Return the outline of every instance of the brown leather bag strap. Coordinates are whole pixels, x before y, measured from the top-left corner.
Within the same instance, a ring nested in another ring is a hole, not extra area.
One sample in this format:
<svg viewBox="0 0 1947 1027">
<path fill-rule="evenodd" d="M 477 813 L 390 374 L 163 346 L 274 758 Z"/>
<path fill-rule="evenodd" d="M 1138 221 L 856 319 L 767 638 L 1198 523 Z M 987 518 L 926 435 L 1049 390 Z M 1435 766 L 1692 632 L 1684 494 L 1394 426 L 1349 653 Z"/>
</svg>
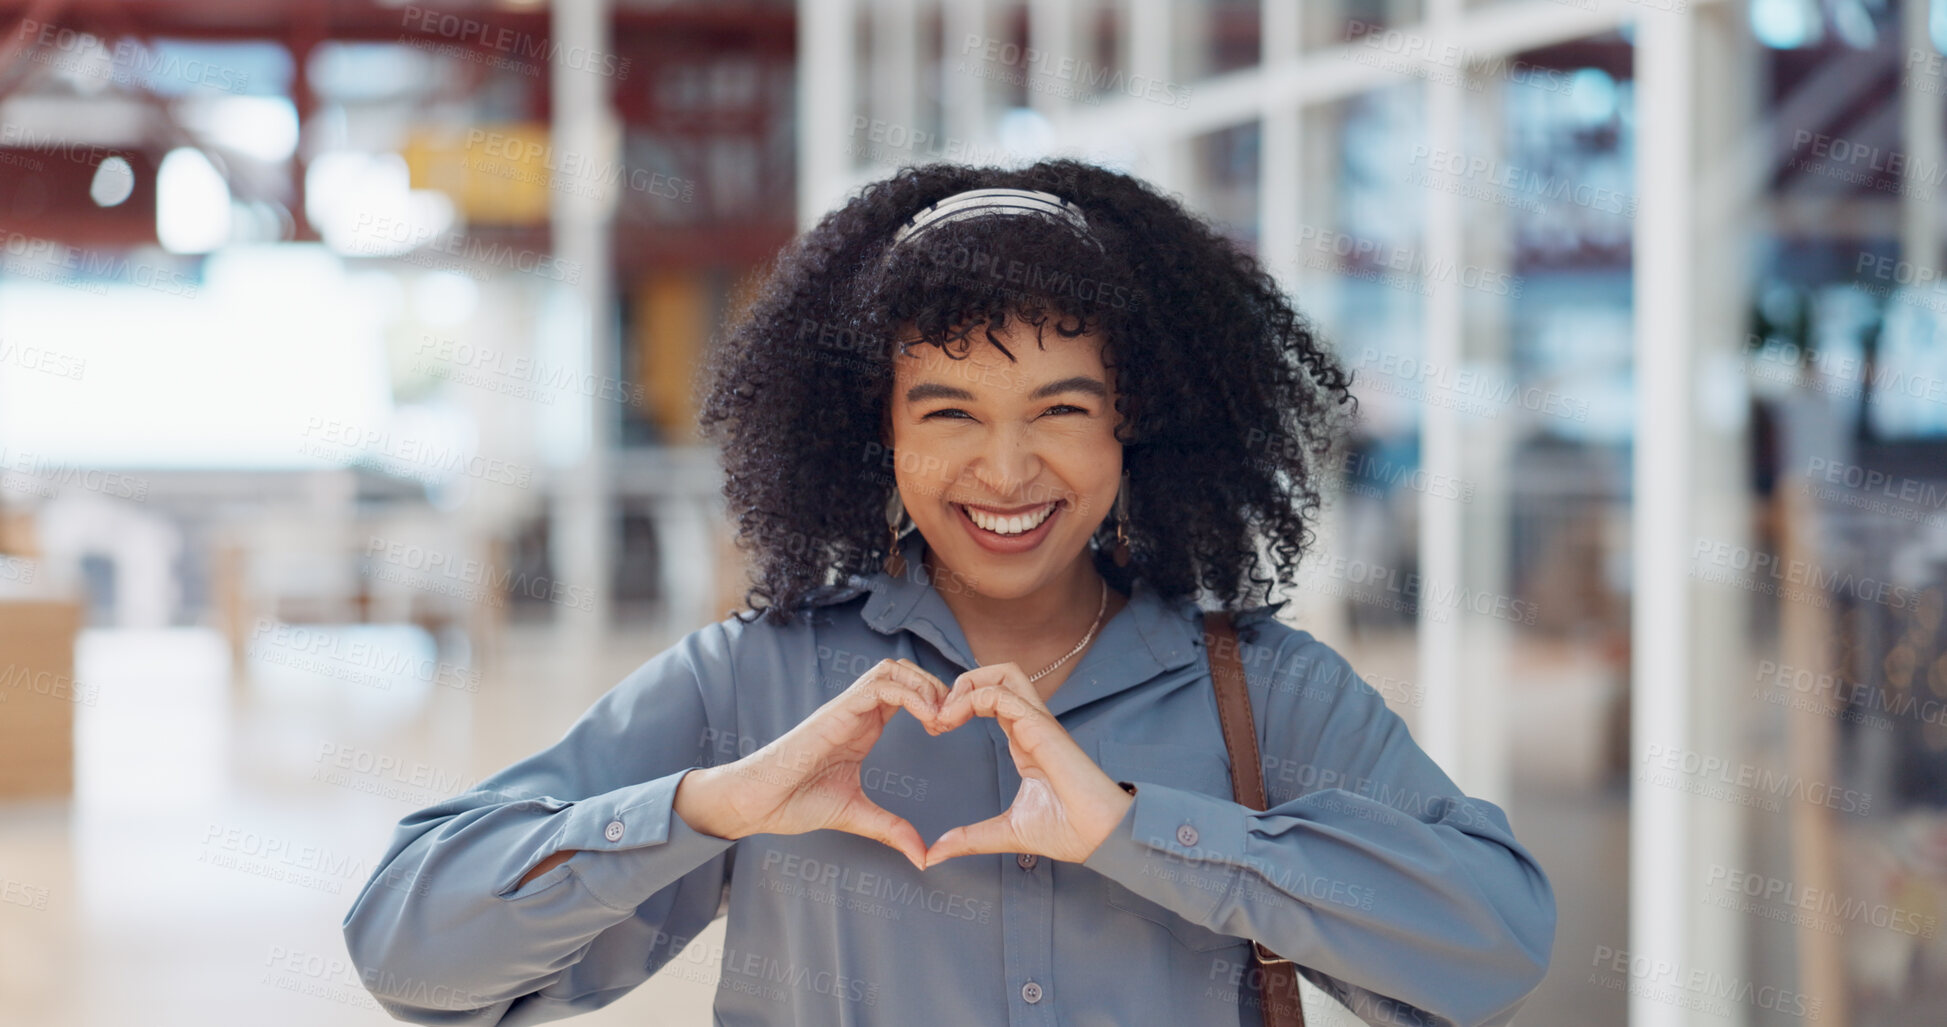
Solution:
<svg viewBox="0 0 1947 1027">
<path fill-rule="evenodd" d="M 1253 810 L 1267 809 L 1253 710 L 1244 673 L 1238 636 L 1227 612 L 1210 610 L 1204 614 L 1204 631 L 1222 732 L 1230 759 L 1235 801 Z M 1253 940 L 1254 971 L 1266 1027 L 1304 1027 L 1305 1022 L 1295 965 Z"/>
<path fill-rule="evenodd" d="M 1232 765 L 1233 790 L 1236 801 L 1254 810 L 1263 810 L 1268 807 L 1263 786 L 1254 715 L 1243 670 L 1238 637 L 1229 617 L 1222 610 L 1205 613 L 1204 625 L 1222 732 Z"/>
</svg>

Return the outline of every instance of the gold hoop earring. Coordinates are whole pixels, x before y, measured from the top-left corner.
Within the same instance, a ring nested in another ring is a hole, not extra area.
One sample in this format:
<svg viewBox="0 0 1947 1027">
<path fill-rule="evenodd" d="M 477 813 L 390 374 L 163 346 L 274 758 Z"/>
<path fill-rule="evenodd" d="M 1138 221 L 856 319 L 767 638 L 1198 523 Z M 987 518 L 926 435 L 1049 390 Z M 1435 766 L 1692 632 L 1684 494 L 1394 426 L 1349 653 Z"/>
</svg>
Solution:
<svg viewBox="0 0 1947 1027">
<path fill-rule="evenodd" d="M 883 567 L 888 575 L 896 578 L 905 576 L 907 567 L 900 545 L 902 522 L 908 519 L 899 491 L 895 484 L 885 509 L 889 535 L 889 554 Z"/>
<path fill-rule="evenodd" d="M 1124 471 L 1115 502 L 1116 522 L 1116 542 L 1112 551 L 1112 560 L 1118 568 L 1127 567 L 1131 559 L 1130 549 L 1127 533 L 1128 516 L 1127 511 L 1128 475 Z"/>
</svg>

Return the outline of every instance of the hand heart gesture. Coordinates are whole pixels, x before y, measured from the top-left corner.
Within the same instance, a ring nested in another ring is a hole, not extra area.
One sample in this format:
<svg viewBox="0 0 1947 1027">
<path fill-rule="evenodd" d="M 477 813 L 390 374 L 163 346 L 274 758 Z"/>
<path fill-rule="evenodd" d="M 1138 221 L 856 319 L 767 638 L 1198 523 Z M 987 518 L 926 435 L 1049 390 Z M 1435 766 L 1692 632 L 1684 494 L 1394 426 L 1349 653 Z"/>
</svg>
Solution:
<svg viewBox="0 0 1947 1027">
<path fill-rule="evenodd" d="M 960 675 L 951 689 L 909 660 L 884 660 L 782 737 L 732 764 L 694 770 L 683 779 L 675 797 L 676 812 L 695 829 L 730 839 L 758 833 L 795 834 L 821 829 L 839 830 L 878 840 L 898 850 L 921 869 L 958 856 L 980 853 L 1030 853 L 1073 862 L 1083 862 L 1122 819 L 1133 798 L 1098 768 L 1055 718 L 1020 668 L 1012 662 L 981 667 Z M 1023 783 L 1011 806 L 999 816 L 948 830 L 928 848 L 911 824 L 868 799 L 861 786 L 862 762 L 898 710 L 906 709 L 934 735 L 954 730 L 976 715 L 998 720 Z"/>
<path fill-rule="evenodd" d="M 823 828 L 844 831 L 883 842 L 904 854 L 916 867 L 925 868 L 925 844 L 913 825 L 867 798 L 862 788 L 861 765 L 892 717 L 902 708 L 930 727 L 936 724 L 938 705 L 947 688 L 911 661 L 884 659 L 785 734 L 732 764 L 691 771 L 680 784 L 675 799 L 676 812 L 696 829 L 728 839 L 759 833 L 796 834 Z"/>
<path fill-rule="evenodd" d="M 948 830 L 932 843 L 925 856 L 927 867 L 955 857 L 979 853 L 1031 853 L 1071 862 L 1084 862 L 1122 819 L 1133 797 L 1098 767 L 1057 720 L 1019 666 L 1011 662 L 980 667 L 959 676 L 940 708 L 939 731 L 953 730 L 975 716 L 994 717 L 1007 737 L 1010 754 L 1023 781 L 1010 807 L 995 817 Z"/>
</svg>

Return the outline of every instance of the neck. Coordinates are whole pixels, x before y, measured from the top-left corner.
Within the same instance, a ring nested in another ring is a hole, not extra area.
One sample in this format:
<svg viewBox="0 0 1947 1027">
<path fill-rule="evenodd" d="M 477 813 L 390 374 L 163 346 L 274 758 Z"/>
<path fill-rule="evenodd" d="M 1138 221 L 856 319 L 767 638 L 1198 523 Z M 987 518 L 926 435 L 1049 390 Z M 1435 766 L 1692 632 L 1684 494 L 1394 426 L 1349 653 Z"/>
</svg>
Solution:
<svg viewBox="0 0 1947 1027">
<path fill-rule="evenodd" d="M 959 624 L 979 664 L 1015 661 L 1027 674 L 1034 674 L 1073 648 L 1095 622 L 1100 607 L 1104 627 L 1126 600 L 1116 589 L 1108 588 L 1106 606 L 1103 601 L 1105 581 L 1095 569 L 1086 546 L 1063 572 L 1032 593 L 1014 598 L 992 598 L 967 589 L 944 589 L 939 593 Z M 928 547 L 922 560 L 932 580 L 965 580 L 964 576 L 940 577 L 935 553 Z M 1065 677 L 1066 665 L 1054 674 Z"/>
</svg>

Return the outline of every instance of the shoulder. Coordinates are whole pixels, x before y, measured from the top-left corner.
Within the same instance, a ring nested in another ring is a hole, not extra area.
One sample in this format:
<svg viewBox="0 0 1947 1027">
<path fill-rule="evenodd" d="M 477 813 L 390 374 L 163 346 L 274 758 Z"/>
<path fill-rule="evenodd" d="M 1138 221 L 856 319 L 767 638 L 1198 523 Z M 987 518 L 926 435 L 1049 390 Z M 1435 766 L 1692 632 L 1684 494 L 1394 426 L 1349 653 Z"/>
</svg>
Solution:
<svg viewBox="0 0 1947 1027">
<path fill-rule="evenodd" d="M 1239 635 L 1239 651 L 1251 689 L 1264 695 L 1271 710 L 1288 710 L 1295 706 L 1318 710 L 1336 710 L 1367 716 L 1386 709 L 1385 697 L 1335 648 L 1306 631 L 1278 618 L 1285 601 L 1233 613 L 1232 620 Z"/>
<path fill-rule="evenodd" d="M 1264 777 L 1270 802 L 1275 804 L 1316 789 L 1337 787 L 1363 793 L 1412 777 L 1429 793 L 1449 785 L 1413 740 L 1410 729 L 1389 700 L 1396 698 L 1374 686 L 1340 651 L 1307 632 L 1270 616 L 1258 615 L 1254 641 L 1244 641 L 1241 628 L 1239 646 L 1258 719 Z M 1418 694 L 1406 686 L 1405 699 Z"/>
<path fill-rule="evenodd" d="M 788 621 L 776 620 L 755 610 L 731 611 L 714 623 L 699 627 L 682 638 L 676 646 L 701 664 L 728 666 L 745 659 L 799 647 L 813 636 L 817 629 L 860 622 L 869 589 L 856 582 L 823 586 L 810 592 L 803 606 L 794 610 Z"/>
</svg>

